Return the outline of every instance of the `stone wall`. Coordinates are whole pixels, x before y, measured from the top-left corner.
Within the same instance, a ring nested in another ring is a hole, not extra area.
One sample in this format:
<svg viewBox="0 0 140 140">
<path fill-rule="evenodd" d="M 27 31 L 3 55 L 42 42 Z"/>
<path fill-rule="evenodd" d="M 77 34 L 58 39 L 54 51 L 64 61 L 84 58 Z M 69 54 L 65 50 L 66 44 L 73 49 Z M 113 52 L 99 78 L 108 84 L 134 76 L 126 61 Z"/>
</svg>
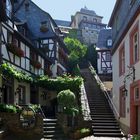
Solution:
<svg viewBox="0 0 140 140">
<path fill-rule="evenodd" d="M 26 129 L 21 126 L 21 123 L 19 118 L 20 114 L 8 113 L 2 113 L 1 111 L 0 116 L 2 119 L 5 126 L 9 133 L 11 133 L 16 136 L 20 138 L 20 140 L 22 140 L 22 137 L 25 140 L 25 139 L 29 139 L 32 140 L 30 139 L 36 140 L 42 138 L 43 132 L 43 119 L 41 115 L 36 115 L 36 125 L 32 128 L 26 128 Z"/>
<path fill-rule="evenodd" d="M 91 124 L 92 124 L 90 120 L 86 121 L 83 119 L 82 115 L 75 116 L 77 117 L 75 118 L 77 121 L 75 125 L 73 126 L 75 127 L 72 127 L 68 126 L 68 115 L 62 113 L 58 113 L 57 116 L 59 125 L 60 125 L 63 130 L 63 131 L 66 135 L 70 133 L 70 132 L 75 130 L 79 128 L 92 128 Z"/>
</svg>

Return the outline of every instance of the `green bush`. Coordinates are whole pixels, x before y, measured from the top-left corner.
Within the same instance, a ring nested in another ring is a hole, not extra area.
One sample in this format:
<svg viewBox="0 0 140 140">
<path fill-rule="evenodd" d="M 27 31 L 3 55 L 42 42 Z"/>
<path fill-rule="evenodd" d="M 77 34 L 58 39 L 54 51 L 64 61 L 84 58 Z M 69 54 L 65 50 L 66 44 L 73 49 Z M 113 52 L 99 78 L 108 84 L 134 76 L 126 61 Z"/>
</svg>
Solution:
<svg viewBox="0 0 140 140">
<path fill-rule="evenodd" d="M 74 107 L 76 98 L 74 93 L 68 89 L 69 90 L 64 90 L 58 93 L 57 97 L 58 101 L 58 103 L 62 106 L 67 108 L 71 108 Z"/>
<path fill-rule="evenodd" d="M 140 135 L 133 135 L 133 136 L 132 140 L 140 140 Z"/>
<path fill-rule="evenodd" d="M 82 128 L 81 130 L 80 128 L 80 133 L 83 133 L 81 134 L 86 133 L 90 133 L 90 129 L 88 128 Z"/>
<path fill-rule="evenodd" d="M 17 113 L 19 110 L 15 107 L 17 106 L 12 105 L 0 104 L 0 112 L 6 112 L 13 113 Z"/>
<path fill-rule="evenodd" d="M 65 110 L 64 108 L 64 113 L 68 115 L 72 115 L 75 116 L 79 114 L 79 110 L 76 108 L 66 108 Z"/>
</svg>

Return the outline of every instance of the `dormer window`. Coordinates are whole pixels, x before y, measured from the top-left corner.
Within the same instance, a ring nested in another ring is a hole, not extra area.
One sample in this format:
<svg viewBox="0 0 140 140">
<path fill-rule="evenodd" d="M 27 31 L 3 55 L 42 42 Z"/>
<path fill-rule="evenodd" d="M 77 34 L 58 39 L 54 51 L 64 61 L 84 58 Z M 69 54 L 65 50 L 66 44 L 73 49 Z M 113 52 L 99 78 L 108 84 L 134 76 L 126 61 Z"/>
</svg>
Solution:
<svg viewBox="0 0 140 140">
<path fill-rule="evenodd" d="M 48 22 L 47 21 L 43 21 L 42 23 L 41 21 L 40 31 L 44 33 L 48 31 Z"/>
<path fill-rule="evenodd" d="M 112 45 L 112 39 L 108 39 L 107 42 L 107 47 L 111 47 Z"/>
</svg>

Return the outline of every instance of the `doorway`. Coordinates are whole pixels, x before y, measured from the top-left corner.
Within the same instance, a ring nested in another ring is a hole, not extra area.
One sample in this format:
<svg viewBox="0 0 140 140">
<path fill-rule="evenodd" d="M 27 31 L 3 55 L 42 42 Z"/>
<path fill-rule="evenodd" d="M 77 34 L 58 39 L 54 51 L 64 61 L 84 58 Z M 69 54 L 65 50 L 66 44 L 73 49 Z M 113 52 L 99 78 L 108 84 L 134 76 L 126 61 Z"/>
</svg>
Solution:
<svg viewBox="0 0 140 140">
<path fill-rule="evenodd" d="M 6 104 L 13 104 L 14 102 L 14 95 L 12 91 L 12 87 L 8 85 L 5 85 L 5 87 L 3 91 L 3 103 Z"/>
</svg>

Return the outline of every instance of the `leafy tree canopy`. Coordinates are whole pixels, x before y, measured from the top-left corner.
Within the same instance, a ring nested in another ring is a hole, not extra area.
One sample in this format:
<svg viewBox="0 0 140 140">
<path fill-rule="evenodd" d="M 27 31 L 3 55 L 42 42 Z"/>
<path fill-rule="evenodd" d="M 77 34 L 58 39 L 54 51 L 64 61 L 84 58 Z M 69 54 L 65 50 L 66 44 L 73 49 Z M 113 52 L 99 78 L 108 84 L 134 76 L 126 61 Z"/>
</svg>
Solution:
<svg viewBox="0 0 140 140">
<path fill-rule="evenodd" d="M 69 57 L 69 62 L 70 72 L 74 71 L 73 70 L 77 65 L 81 59 L 82 58 L 86 55 L 87 47 L 87 46 L 83 44 L 78 40 L 73 38 L 67 37 L 64 39 L 64 41 L 69 52 L 70 52 Z"/>
<path fill-rule="evenodd" d="M 64 39 L 64 41 L 65 43 L 68 50 L 69 50 L 70 54 L 70 56 L 72 56 L 73 58 L 74 55 L 78 57 L 79 58 L 83 58 L 81 57 L 85 56 L 87 48 L 86 45 L 82 44 L 79 40 L 67 37 Z"/>
</svg>

